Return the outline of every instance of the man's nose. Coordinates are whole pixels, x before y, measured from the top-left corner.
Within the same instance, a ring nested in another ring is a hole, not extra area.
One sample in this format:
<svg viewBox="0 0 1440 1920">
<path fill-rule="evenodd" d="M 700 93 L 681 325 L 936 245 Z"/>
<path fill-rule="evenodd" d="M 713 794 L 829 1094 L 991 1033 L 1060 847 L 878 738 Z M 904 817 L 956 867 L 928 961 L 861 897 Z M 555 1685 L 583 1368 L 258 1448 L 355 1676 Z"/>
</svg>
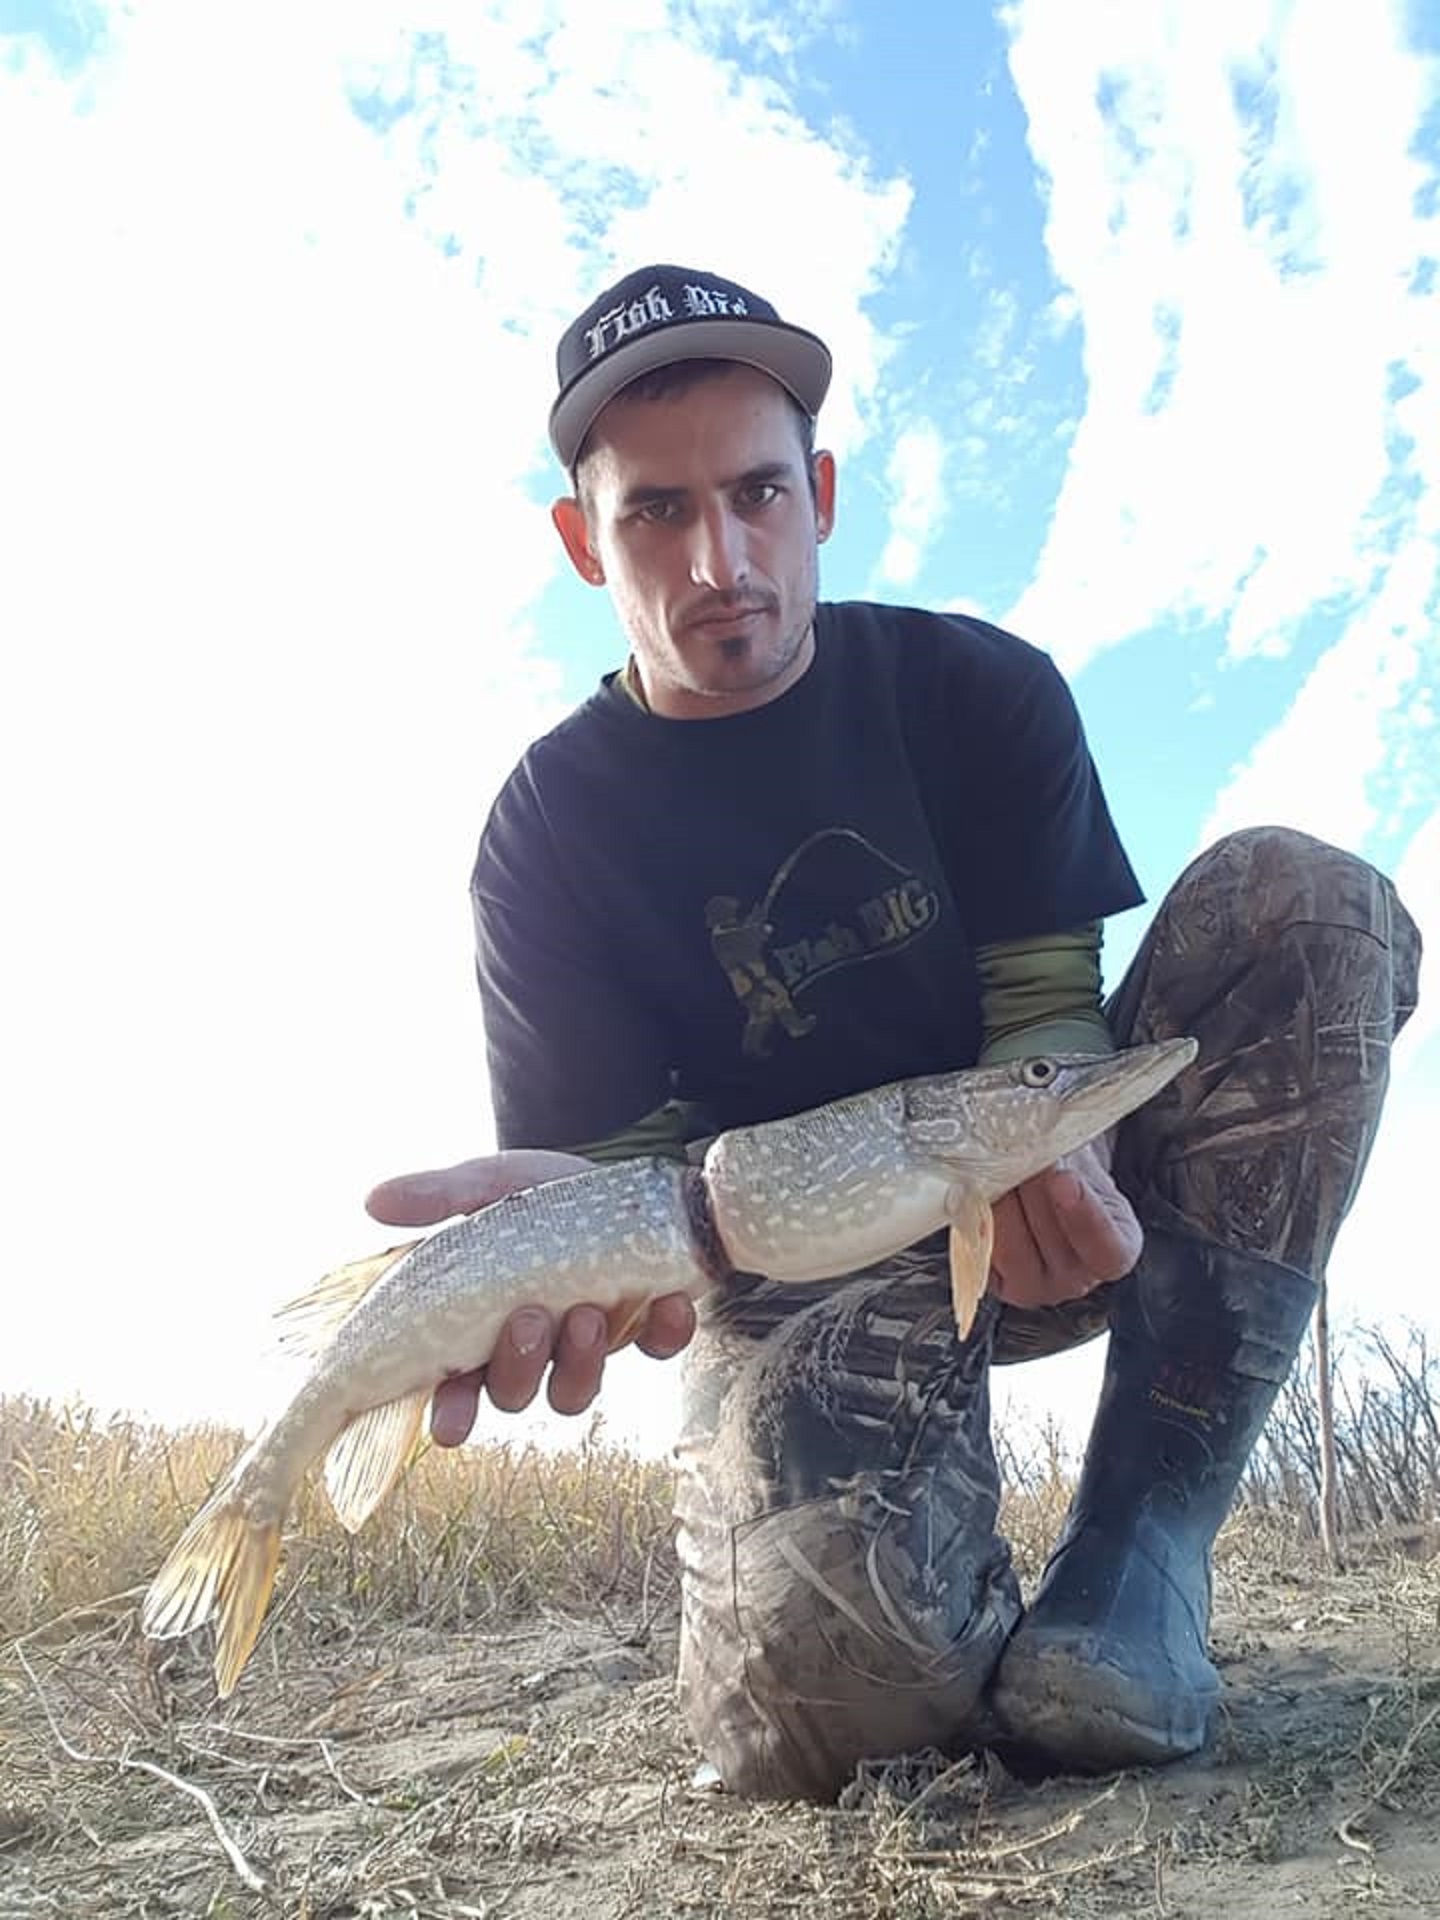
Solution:
<svg viewBox="0 0 1440 1920">
<path fill-rule="evenodd" d="M 693 583 L 721 592 L 731 591 L 743 584 L 748 572 L 745 527 L 738 517 L 725 508 L 718 507 L 698 516 L 692 530 L 690 572 Z"/>
</svg>

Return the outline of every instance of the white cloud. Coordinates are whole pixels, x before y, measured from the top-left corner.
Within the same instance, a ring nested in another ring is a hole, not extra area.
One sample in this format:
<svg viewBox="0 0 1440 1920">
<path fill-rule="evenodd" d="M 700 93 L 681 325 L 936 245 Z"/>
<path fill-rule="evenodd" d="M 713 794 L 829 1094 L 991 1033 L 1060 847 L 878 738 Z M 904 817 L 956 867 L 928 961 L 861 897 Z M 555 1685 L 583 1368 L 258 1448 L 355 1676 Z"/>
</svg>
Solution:
<svg viewBox="0 0 1440 1920">
<path fill-rule="evenodd" d="M 1332 8 L 1156 6 L 1145 0 L 1080 11 L 1055 0 L 1019 0 L 1009 11 L 1012 71 L 1029 119 L 1031 150 L 1048 179 L 1046 240 L 1065 308 L 1081 325 L 1088 400 L 1036 576 L 1006 621 L 1054 646 L 1072 671 L 1104 647 L 1179 614 L 1223 622 L 1234 656 L 1285 648 L 1298 621 L 1319 602 L 1340 592 L 1363 598 L 1398 534 L 1386 495 L 1404 458 L 1392 439 L 1401 411 L 1389 396 L 1397 364 L 1431 380 L 1416 358 L 1434 331 L 1412 282 L 1418 259 L 1436 249 L 1436 220 L 1415 210 L 1425 171 L 1412 152 L 1436 70 L 1401 44 L 1398 12 L 1371 8 L 1362 23 Z M 1408 451 L 1409 472 L 1431 491 L 1440 483 L 1440 447 L 1431 435 Z"/>
<path fill-rule="evenodd" d="M 1434 1267 L 1424 1232 L 1425 1198 L 1433 1184 L 1433 1143 L 1440 1129 L 1440 1087 L 1434 1077 L 1398 1074 L 1390 1089 L 1377 1138 L 1359 1194 L 1338 1235 L 1328 1274 L 1332 1296 L 1342 1315 L 1366 1325 L 1394 1322 L 1397 1316 L 1434 1326 Z"/>
<path fill-rule="evenodd" d="M 879 563 L 879 577 L 883 584 L 904 589 L 912 585 L 942 524 L 945 508 L 943 485 L 947 450 L 935 423 L 922 419 L 904 428 L 895 439 L 886 467 L 886 485 L 891 497 L 890 532 Z"/>
<path fill-rule="evenodd" d="M 0 58 L 0 240 L 11 378 L 0 458 L 0 615 L 9 665 L 0 797 L 18 832 L 8 903 L 34 939 L 6 952 L 6 1098 L 29 1225 L 13 1253 L 46 1280 L 7 1346 L 0 1385 L 66 1386 L 167 1410 L 235 1407 L 260 1305 L 377 1239 L 357 1204 L 369 1180 L 398 1167 L 480 1151 L 490 1137 L 464 890 L 487 797 L 523 742 L 560 710 L 558 674 L 533 623 L 558 553 L 542 504 L 554 481 L 544 441 L 556 333 L 614 267 L 685 253 L 700 233 L 711 264 L 758 285 L 829 338 L 844 369 L 832 425 L 855 441 L 885 347 L 863 310 L 905 220 L 909 190 L 804 123 L 775 84 L 750 81 L 696 38 L 684 7 L 625 0 L 600 12 L 536 4 L 441 5 L 423 44 L 389 4 L 221 10 L 153 0 L 112 11 L 93 62 L 66 79 L 32 41 Z M 154 1327 L 196 1326 L 199 1304 L 212 1357 L 204 1378 L 181 1375 Z M 815 234 L 844 232 L 846 247 L 795 248 L 787 207 Z M 607 627 L 599 598 L 575 604 L 574 626 Z M 380 86 L 388 131 L 353 110 Z"/>
<path fill-rule="evenodd" d="M 950 502 L 971 509 L 974 520 L 990 527 L 1010 509 L 1017 484 L 1028 484 L 1037 461 L 1047 461 L 1057 433 L 1068 439 L 1073 427 L 1059 419 L 1063 404 L 1055 390 L 1036 380 L 1037 354 L 1051 327 L 1047 308 L 1025 308 L 1014 286 L 992 284 L 994 265 L 989 255 L 977 249 L 966 272 L 980 303 L 973 335 L 964 341 L 945 375 L 953 384 L 954 410 L 946 434 L 946 489 Z"/>
<path fill-rule="evenodd" d="M 903 178 L 877 179 L 862 152 L 812 131 L 778 87 L 713 54 L 708 13 L 699 21 L 660 0 L 625 0 L 602 10 L 567 10 L 513 29 L 508 8 L 454 8 L 441 49 L 427 40 L 388 62 L 389 88 L 414 104 L 389 137 L 395 162 L 415 181 L 420 224 L 482 264 L 482 290 L 508 283 L 513 311 L 529 312 L 543 287 L 546 341 L 602 284 L 649 258 L 723 271 L 771 297 L 785 317 L 820 332 L 835 354 L 836 379 L 825 414 L 825 441 L 843 451 L 857 447 L 888 346 L 862 308 L 893 258 L 912 197 Z M 846 232 L 845 248 L 796 246 L 795 232 Z M 523 42 L 523 64 L 496 62 L 496 37 Z M 696 130 L 724 127 L 724 139 L 696 138 Z M 528 195 L 545 207 L 536 226 Z"/>
<path fill-rule="evenodd" d="M 1247 760 L 1218 795 L 1198 839 L 1199 847 L 1236 828 L 1269 822 L 1292 825 L 1359 852 L 1377 823 L 1378 805 L 1371 782 L 1391 753 L 1390 722 L 1421 670 L 1440 580 L 1440 550 L 1426 540 L 1411 540 L 1387 571 L 1380 591 L 1311 670 L 1282 721 L 1257 743 Z M 1440 786 L 1440 776 L 1431 768 L 1432 785 Z"/>
</svg>

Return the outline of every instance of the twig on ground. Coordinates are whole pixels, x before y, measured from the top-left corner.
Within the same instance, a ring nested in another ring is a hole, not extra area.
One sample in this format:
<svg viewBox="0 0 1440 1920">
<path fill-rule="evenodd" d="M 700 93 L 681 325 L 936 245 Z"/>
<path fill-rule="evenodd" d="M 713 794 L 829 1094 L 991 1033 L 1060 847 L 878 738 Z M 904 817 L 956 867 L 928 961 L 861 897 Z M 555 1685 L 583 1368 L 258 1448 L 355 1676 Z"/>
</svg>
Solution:
<svg viewBox="0 0 1440 1920">
<path fill-rule="evenodd" d="M 54 1739 L 66 1756 L 77 1764 L 145 1773 L 195 1800 L 205 1814 L 220 1846 L 236 1875 L 250 1891 L 263 1895 L 270 1893 L 269 1881 L 251 1866 L 226 1829 L 211 1797 L 201 1788 L 152 1762 L 121 1756 L 108 1756 L 93 1754 L 76 1747 L 69 1741 L 57 1723 L 43 1689 L 19 1639 L 11 1647 L 26 1672 Z"/>
<path fill-rule="evenodd" d="M 368 1807 L 379 1804 L 350 1786 L 338 1770 L 328 1743 L 320 1738 L 286 1737 L 259 1734 L 218 1723 L 210 1723 L 216 1730 L 234 1739 L 248 1741 L 254 1744 L 293 1751 L 312 1747 L 318 1750 L 326 1769 L 342 1793 L 355 1804 Z M 176 1736 L 180 1744 L 198 1757 L 215 1760 L 226 1766 L 266 1776 L 273 1770 L 273 1762 L 266 1760 L 252 1762 L 241 1760 L 215 1746 L 207 1745 L 180 1731 Z"/>
<path fill-rule="evenodd" d="M 23 1633 L 0 1643 L 0 1656 L 13 1650 L 18 1650 L 22 1642 L 42 1639 L 56 1628 L 74 1620 L 100 1614 L 107 1614 L 120 1603 L 132 1602 L 146 1592 L 145 1585 L 137 1585 L 103 1597 L 74 1606 L 40 1622 Z"/>
<path fill-rule="evenodd" d="M 1439 1702 L 1412 1725 L 1383 1779 L 1371 1790 L 1363 1801 L 1343 1816 L 1336 1825 L 1334 1831 L 1343 1844 L 1366 1854 L 1374 1853 L 1374 1844 L 1355 1829 L 1381 1803 L 1407 1770 L 1422 1736 L 1440 1717 Z"/>
</svg>

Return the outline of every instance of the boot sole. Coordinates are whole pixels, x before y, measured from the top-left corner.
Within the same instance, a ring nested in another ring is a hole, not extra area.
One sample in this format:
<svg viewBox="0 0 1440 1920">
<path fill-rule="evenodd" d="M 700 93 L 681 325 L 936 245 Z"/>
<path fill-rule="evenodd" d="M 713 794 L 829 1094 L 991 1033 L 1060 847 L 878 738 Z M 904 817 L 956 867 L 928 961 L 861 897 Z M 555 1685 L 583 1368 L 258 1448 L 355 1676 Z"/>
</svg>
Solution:
<svg viewBox="0 0 1440 1920">
<path fill-rule="evenodd" d="M 1128 1768 L 1166 1765 L 1193 1755 L 1207 1743 L 1211 1718 L 1220 1696 L 1219 1680 L 1163 1694 L 1123 1668 L 1101 1641 L 1058 1637 L 1047 1647 L 1032 1631 L 1014 1645 L 1001 1664 L 991 1703 L 999 1731 L 994 1748 L 1013 1770 L 1027 1774 L 1051 1772 L 1106 1773 Z"/>
</svg>

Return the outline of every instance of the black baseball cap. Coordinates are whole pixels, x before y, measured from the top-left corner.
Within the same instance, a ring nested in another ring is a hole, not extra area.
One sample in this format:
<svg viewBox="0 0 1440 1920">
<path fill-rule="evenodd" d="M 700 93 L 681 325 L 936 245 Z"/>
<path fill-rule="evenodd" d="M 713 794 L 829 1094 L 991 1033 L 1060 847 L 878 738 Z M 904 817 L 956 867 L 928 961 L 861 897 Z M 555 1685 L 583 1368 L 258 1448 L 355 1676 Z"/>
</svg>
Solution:
<svg viewBox="0 0 1440 1920">
<path fill-rule="evenodd" d="M 773 305 L 741 286 L 716 274 L 670 265 L 654 265 L 634 271 L 599 296 L 563 333 L 557 351 L 558 394 L 549 418 L 550 440 L 562 464 L 569 470 L 597 414 L 618 391 L 651 368 L 685 359 L 714 358 L 747 364 L 773 377 L 814 417 L 819 411 L 831 378 L 831 355 L 819 337 L 781 320 Z"/>
</svg>

